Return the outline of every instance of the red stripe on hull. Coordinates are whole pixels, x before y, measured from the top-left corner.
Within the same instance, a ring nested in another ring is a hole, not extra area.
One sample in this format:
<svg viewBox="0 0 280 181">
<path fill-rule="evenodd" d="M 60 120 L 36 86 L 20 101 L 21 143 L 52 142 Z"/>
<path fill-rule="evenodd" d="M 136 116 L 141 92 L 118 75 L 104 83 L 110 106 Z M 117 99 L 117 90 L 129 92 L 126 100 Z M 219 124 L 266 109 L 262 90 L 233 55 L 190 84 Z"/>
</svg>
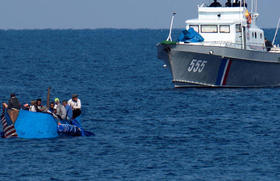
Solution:
<svg viewBox="0 0 280 181">
<path fill-rule="evenodd" d="M 230 69 L 232 61 L 230 60 L 228 60 L 228 64 L 227 68 L 224 79 L 222 85 L 226 85 L 227 80 Z"/>
</svg>

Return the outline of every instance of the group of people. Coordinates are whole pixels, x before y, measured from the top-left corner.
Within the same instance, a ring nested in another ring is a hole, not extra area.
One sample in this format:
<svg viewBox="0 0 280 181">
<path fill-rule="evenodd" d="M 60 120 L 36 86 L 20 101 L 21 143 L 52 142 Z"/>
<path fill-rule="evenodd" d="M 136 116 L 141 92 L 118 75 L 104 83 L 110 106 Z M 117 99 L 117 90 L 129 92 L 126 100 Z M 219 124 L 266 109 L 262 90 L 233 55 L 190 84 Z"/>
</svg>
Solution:
<svg viewBox="0 0 280 181">
<path fill-rule="evenodd" d="M 80 115 L 81 113 L 81 102 L 77 94 L 73 94 L 71 99 L 67 101 L 65 100 L 62 101 L 62 105 L 61 103 L 59 99 L 60 98 L 55 98 L 54 102 L 51 102 L 48 111 L 52 113 L 53 113 L 59 117 L 59 119 L 64 120 L 70 121 L 74 119 Z"/>
<path fill-rule="evenodd" d="M 69 101 L 63 100 L 61 105 L 59 98 L 55 98 L 53 103 L 52 101 L 49 106 L 50 107 L 44 106 L 42 105 L 42 101 L 41 99 L 33 100 L 29 106 L 29 104 L 25 104 L 22 108 L 22 109 L 27 110 L 34 112 L 41 112 L 50 113 L 57 117 L 62 121 L 62 120 L 70 122 L 80 115 L 81 113 L 81 102 L 77 94 L 73 94 L 71 99 L 67 100 Z M 21 105 L 16 96 L 15 93 L 11 93 L 8 103 L 9 104 L 3 103 L 3 108 L 10 110 L 18 111 L 21 109 Z"/>
<path fill-rule="evenodd" d="M 227 0 L 227 2 L 225 4 L 226 7 L 238 7 L 242 6 L 243 8 L 243 6 L 247 7 L 247 3 L 243 2 L 245 1 L 243 0 L 241 3 L 240 0 L 234 0 L 233 4 L 231 1 L 232 0 Z M 209 8 L 210 7 L 222 7 L 222 5 L 216 0 L 214 0 L 214 2 L 210 4 Z"/>
</svg>

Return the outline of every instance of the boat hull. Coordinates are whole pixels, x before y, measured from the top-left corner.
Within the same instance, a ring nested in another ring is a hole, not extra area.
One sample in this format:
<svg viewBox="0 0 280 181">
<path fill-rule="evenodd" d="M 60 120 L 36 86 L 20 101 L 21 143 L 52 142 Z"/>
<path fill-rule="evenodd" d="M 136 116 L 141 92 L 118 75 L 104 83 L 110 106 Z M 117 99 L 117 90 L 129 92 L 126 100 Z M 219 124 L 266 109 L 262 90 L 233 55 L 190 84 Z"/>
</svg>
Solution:
<svg viewBox="0 0 280 181">
<path fill-rule="evenodd" d="M 280 55 L 271 53 L 236 49 L 232 48 L 220 47 L 202 46 L 183 44 L 170 45 L 158 44 L 158 58 L 163 60 L 166 65 L 170 69 L 175 87 L 227 87 L 231 88 L 238 87 L 275 87 L 280 86 Z"/>
<path fill-rule="evenodd" d="M 31 139 L 46 138 L 55 138 L 59 136 L 94 136 L 94 133 L 85 130 L 81 127 L 80 120 L 80 116 L 74 119 L 70 125 L 67 121 L 62 121 L 61 120 L 62 124 L 57 121 L 53 116 L 53 115 L 48 113 L 32 112 L 24 110 L 20 110 L 16 119 L 15 123 L 12 122 L 10 117 L 7 112 L 3 112 L 1 116 L 1 120 L 3 131 L 1 134 L 1 138 L 8 138 L 15 137 Z"/>
</svg>

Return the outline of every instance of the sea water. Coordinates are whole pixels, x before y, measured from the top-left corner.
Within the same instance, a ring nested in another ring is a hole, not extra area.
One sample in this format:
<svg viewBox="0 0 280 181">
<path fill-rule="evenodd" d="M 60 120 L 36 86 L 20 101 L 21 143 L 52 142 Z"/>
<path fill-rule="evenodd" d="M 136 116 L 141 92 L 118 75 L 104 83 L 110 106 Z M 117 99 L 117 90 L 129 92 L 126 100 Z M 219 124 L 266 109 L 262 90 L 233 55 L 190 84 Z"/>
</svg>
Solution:
<svg viewBox="0 0 280 181">
<path fill-rule="evenodd" d="M 34 99 L 41 98 L 46 105 L 47 89 L 51 86 L 51 100 L 57 97 L 61 100 L 70 98 L 73 93 L 78 94 L 82 102 L 82 123 L 85 129 L 95 133 L 95 137 L 83 137 L 44 139 L 0 139 L 0 157 L 1 163 L 0 180 L 143 180 L 232 181 L 276 181 L 280 179 L 280 88 L 240 89 L 175 89 L 171 82 L 172 78 L 170 72 L 162 67 L 163 63 L 157 59 L 156 43 L 166 39 L 168 30 L 129 30 L 101 29 L 96 30 L 18 30 L 0 31 L 0 59 L 1 63 L 0 76 L 0 98 L 2 102 L 7 101 L 11 92 L 15 92 L 21 103 L 28 103 Z M 266 30 L 266 35 L 270 40 L 273 36 L 273 30 Z M 174 36 L 178 36 L 179 30 L 175 30 Z"/>
</svg>

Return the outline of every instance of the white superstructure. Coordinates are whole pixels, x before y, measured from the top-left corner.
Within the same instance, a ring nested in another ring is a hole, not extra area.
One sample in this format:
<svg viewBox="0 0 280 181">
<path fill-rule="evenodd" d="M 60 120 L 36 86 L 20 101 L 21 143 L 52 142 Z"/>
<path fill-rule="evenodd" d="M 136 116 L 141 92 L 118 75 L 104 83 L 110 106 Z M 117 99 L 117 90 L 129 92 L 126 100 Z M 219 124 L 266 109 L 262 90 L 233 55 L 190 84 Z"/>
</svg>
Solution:
<svg viewBox="0 0 280 181">
<path fill-rule="evenodd" d="M 196 31 L 204 38 L 204 42 L 198 44 L 217 46 L 223 46 L 242 49 L 262 51 L 266 51 L 264 32 L 262 29 L 258 28 L 255 22 L 258 15 L 257 13 L 250 13 L 246 7 L 206 7 L 202 5 L 198 7 L 198 19 L 191 19 L 186 21 L 186 27 L 187 31 L 191 26 Z"/>
</svg>

